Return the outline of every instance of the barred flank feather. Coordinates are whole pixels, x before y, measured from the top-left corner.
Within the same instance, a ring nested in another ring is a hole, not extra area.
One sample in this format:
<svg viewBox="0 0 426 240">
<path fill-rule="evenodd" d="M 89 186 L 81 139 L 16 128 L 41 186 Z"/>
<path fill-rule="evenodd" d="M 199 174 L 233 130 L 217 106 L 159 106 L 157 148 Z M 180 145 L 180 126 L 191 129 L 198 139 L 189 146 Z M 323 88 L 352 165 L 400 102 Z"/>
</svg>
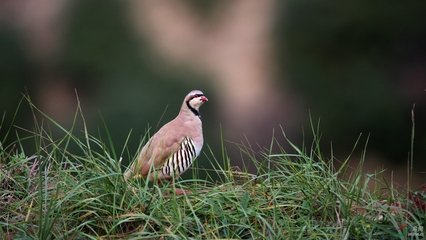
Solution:
<svg viewBox="0 0 426 240">
<path fill-rule="evenodd" d="M 180 146 L 179 150 L 177 151 L 169 157 L 163 166 L 162 171 L 163 174 L 169 176 L 179 175 L 183 173 L 191 166 L 193 161 L 196 157 L 196 152 L 193 140 L 189 137 L 185 137 L 181 143 Z"/>
</svg>

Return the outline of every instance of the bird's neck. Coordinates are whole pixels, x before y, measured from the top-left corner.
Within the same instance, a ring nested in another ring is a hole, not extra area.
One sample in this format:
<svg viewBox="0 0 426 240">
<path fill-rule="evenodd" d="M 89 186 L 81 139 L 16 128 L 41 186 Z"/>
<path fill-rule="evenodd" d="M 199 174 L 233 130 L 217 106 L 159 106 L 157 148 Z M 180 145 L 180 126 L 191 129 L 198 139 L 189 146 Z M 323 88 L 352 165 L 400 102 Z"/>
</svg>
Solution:
<svg viewBox="0 0 426 240">
<path fill-rule="evenodd" d="M 201 119 L 201 116 L 199 112 L 199 109 L 197 109 L 191 106 L 189 102 L 190 101 L 186 101 L 186 106 L 190 111 L 190 113 L 196 116 Z"/>
</svg>

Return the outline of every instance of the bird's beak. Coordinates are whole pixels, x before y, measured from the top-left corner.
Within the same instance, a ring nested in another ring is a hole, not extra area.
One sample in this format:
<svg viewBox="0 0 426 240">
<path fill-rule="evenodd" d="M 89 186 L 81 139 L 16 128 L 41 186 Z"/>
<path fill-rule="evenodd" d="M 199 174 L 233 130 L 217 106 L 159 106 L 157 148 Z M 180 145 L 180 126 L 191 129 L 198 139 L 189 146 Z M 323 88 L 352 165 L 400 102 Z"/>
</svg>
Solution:
<svg viewBox="0 0 426 240">
<path fill-rule="evenodd" d="M 203 102 L 207 102 L 208 100 L 208 98 L 204 96 L 202 96 L 201 99 Z"/>
</svg>

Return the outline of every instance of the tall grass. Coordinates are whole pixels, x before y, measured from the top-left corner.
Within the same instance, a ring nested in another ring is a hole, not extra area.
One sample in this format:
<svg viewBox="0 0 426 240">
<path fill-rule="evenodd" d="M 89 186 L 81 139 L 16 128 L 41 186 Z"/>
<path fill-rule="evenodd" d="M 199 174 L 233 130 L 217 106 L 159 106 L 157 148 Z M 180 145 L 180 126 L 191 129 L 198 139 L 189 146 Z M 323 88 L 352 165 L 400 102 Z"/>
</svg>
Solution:
<svg viewBox="0 0 426 240">
<path fill-rule="evenodd" d="M 192 170 L 192 179 L 177 179 L 175 185 L 166 184 L 158 185 L 139 179 L 126 182 L 123 177 L 124 167 L 121 163 L 122 158 L 134 159 L 137 153 L 129 153 L 127 143 L 131 138 L 130 132 L 120 154 L 114 151 L 115 147 L 106 127 L 106 139 L 88 132 L 80 106 L 76 111 L 74 123 L 70 129 L 66 129 L 40 111 L 29 101 L 35 119 L 33 129 L 24 129 L 16 126 L 6 129 L 0 143 L 0 234 L 4 239 L 17 238 L 55 239 L 60 238 L 74 239 L 125 238 L 156 239 L 305 239 L 423 239 L 419 230 L 424 228 L 425 212 L 410 201 L 404 193 L 381 182 L 380 174 L 363 174 L 362 169 L 366 148 L 361 151 L 359 168 L 353 169 L 348 167 L 348 159 L 343 160 L 338 167 L 334 165 L 334 156 L 324 157 L 320 147 L 320 139 L 317 126 L 312 126 L 314 139 L 310 145 L 298 147 L 288 139 L 285 144 L 291 146 L 292 151 L 286 151 L 283 144 L 272 138 L 271 146 L 260 152 L 254 152 L 248 144 L 238 145 L 247 164 L 254 164 L 257 170 L 256 174 L 233 168 L 224 146 L 219 153 L 206 146 L 200 161 L 210 160 L 215 167 L 207 171 L 208 175 L 201 180 L 197 163 Z M 192 193 L 178 196 L 173 193 L 174 186 L 192 191 Z M 13 134 L 17 140 L 6 146 L 4 142 Z M 23 145 L 32 142 L 36 150 L 30 152 Z M 83 123 L 77 130 L 77 122 Z M 5 129 L 3 120 L 0 130 Z M 145 135 L 141 144 L 148 139 Z M 282 129 L 279 134 L 285 134 Z"/>
</svg>

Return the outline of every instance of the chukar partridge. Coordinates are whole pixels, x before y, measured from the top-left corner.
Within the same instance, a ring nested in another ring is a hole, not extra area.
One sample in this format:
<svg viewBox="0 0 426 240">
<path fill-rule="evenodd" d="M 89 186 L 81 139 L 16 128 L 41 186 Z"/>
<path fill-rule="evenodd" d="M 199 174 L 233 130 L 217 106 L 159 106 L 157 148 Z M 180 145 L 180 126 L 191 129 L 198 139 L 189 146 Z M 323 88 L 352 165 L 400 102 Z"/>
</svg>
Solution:
<svg viewBox="0 0 426 240">
<path fill-rule="evenodd" d="M 200 90 L 194 90 L 186 95 L 183 102 L 178 116 L 160 128 L 158 132 L 153 135 L 143 147 L 138 158 L 130 167 L 126 172 L 124 176 L 126 180 L 132 177 L 142 177 L 147 178 L 149 175 L 149 180 L 157 179 L 158 180 L 170 179 L 178 176 L 185 172 L 191 165 L 195 159 L 199 155 L 203 145 L 202 123 L 200 115 L 199 109 L 204 103 L 208 101 L 207 97 Z"/>
</svg>

